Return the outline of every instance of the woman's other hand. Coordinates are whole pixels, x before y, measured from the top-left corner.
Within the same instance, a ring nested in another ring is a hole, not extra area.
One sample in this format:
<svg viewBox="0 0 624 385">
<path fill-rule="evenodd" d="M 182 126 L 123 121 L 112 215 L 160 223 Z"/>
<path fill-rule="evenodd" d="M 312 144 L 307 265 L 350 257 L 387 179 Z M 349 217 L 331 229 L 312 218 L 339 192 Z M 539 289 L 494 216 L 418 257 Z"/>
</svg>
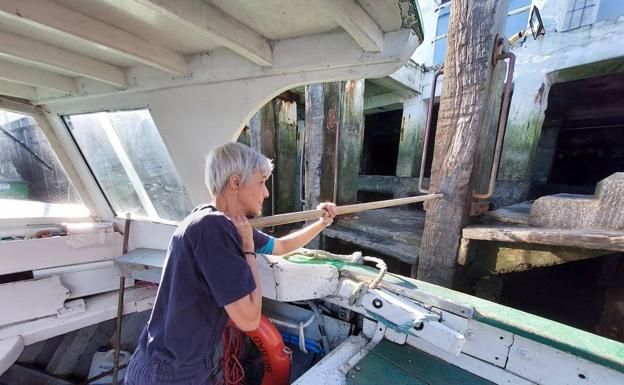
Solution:
<svg viewBox="0 0 624 385">
<path fill-rule="evenodd" d="M 326 227 L 332 224 L 334 218 L 337 214 L 338 213 L 337 206 L 333 203 L 329 202 L 325 202 L 318 205 L 316 209 L 321 209 L 325 210 L 325 212 L 320 220 L 323 224 Z"/>
<path fill-rule="evenodd" d="M 249 251 L 253 252 L 254 250 L 253 233 L 252 228 L 248 220 L 245 216 L 239 216 L 230 218 L 241 236 L 242 242 L 243 251 Z"/>
</svg>

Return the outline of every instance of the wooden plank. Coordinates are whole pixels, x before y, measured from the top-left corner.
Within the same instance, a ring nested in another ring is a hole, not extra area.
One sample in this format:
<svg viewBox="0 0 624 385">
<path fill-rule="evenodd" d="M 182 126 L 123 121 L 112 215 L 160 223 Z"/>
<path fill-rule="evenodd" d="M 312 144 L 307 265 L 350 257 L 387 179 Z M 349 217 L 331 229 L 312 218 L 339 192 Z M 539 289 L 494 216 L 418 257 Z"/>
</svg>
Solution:
<svg viewBox="0 0 624 385">
<path fill-rule="evenodd" d="M 315 209 L 319 203 L 326 201 L 334 201 L 334 188 L 336 152 L 336 131 L 341 121 L 341 83 L 334 82 L 321 84 L 308 85 L 305 89 L 305 129 L 306 133 L 305 148 L 305 184 L 306 208 Z"/>
<path fill-rule="evenodd" d="M 74 235 L 59 237 L 22 240 L 0 242 L 0 275 L 65 265 L 108 260 L 118 257 L 122 252 L 122 236 L 118 233 L 104 233 L 101 243 L 99 234 L 94 234 L 93 242 L 86 247 L 80 247 L 80 241 L 86 239 L 84 235 Z"/>
<path fill-rule="evenodd" d="M 378 235 L 401 242 L 415 245 L 419 245 L 421 241 L 425 218 L 425 214 L 423 211 L 407 210 L 395 207 L 361 212 L 349 217 L 339 217 L 336 221 L 336 225 L 348 228 L 367 232 L 374 235 Z"/>
<path fill-rule="evenodd" d="M 269 102 L 262 107 L 252 118 L 249 123 L 251 134 L 251 147 L 264 155 L 269 159 L 276 160 L 276 138 L 275 103 Z M 273 175 L 267 182 L 267 187 L 271 196 L 263 202 L 263 215 L 275 215 L 275 193 L 274 179 Z"/>
<path fill-rule="evenodd" d="M 419 254 L 420 250 L 418 246 L 414 245 L 405 244 L 389 238 L 364 232 L 358 230 L 350 229 L 339 226 L 333 226 L 323 230 L 323 235 L 333 238 L 339 239 L 352 244 L 381 253 L 387 256 L 412 265 L 416 260 Z"/>
<path fill-rule="evenodd" d="M 48 278 L 21 281 L 10 283 L 0 285 L 0 302 L 5 307 L 5 311 L 0 312 L 0 325 L 5 325 L 13 323 L 55 314 L 63 308 L 63 304 L 65 300 L 69 295 L 69 290 L 62 285 L 58 276 L 53 276 Z"/>
<path fill-rule="evenodd" d="M 443 82 L 432 169 L 431 191 L 444 192 L 445 198 L 426 203 L 427 214 L 418 266 L 413 267 L 412 274 L 420 279 L 448 287 L 453 286 L 457 266 L 456 262 L 462 229 L 469 222 L 470 198 L 480 170 L 475 168 L 475 155 L 485 149 L 484 140 L 479 140 L 481 131 L 488 128 L 483 125 L 491 97 L 492 63 L 492 53 L 496 36 L 503 31 L 507 10 L 507 1 L 487 0 L 476 2 L 465 0 L 455 0 L 449 26 L 446 59 L 444 78 L 453 80 Z M 485 25 L 482 20 L 489 20 Z"/>
<path fill-rule="evenodd" d="M 275 213 L 284 213 L 296 211 L 296 206 L 295 185 L 296 175 L 298 167 L 295 166 L 297 158 L 297 106 L 296 102 L 290 102 L 276 98 L 273 102 L 275 106 L 277 151 L 275 171 L 274 170 L 276 184 L 275 195 Z"/>
<path fill-rule="evenodd" d="M 484 151 L 477 152 L 475 155 L 475 170 L 477 170 L 478 177 L 474 182 L 474 190 L 479 193 L 484 193 L 488 191 L 489 182 L 496 143 L 498 129 L 501 112 L 501 106 L 505 81 L 507 70 L 507 64 L 503 60 L 496 63 L 490 84 L 490 96 L 484 116 L 483 125 L 484 129 L 480 130 L 480 134 L 479 141 L 484 143 Z"/>
<path fill-rule="evenodd" d="M 532 206 L 532 202 L 522 202 L 520 203 L 487 212 L 482 215 L 482 218 L 488 222 L 500 222 L 512 224 L 529 225 L 529 214 Z"/>
<path fill-rule="evenodd" d="M 365 80 L 352 80 L 342 83 L 344 87 L 342 106 L 339 138 L 338 145 L 338 181 L 336 201 L 337 204 L 347 204 L 356 203 L 357 199 L 357 181 L 359 173 L 361 156 L 364 137 L 364 118 L 363 109 Z"/>
<path fill-rule="evenodd" d="M 596 230 L 562 229 L 531 227 L 507 226 L 494 227 L 492 226 L 471 226 L 463 229 L 463 237 L 473 240 L 495 241 L 517 243 L 525 243 L 546 245 L 576 247 L 588 249 L 618 251 L 624 251 L 624 232 L 620 231 Z"/>
<path fill-rule="evenodd" d="M 390 193 L 395 197 L 410 196 L 419 194 L 418 185 L 418 178 L 414 177 L 388 176 L 376 175 L 358 175 L 358 190 L 363 191 Z M 425 185 L 428 185 L 429 178 L 424 178 Z M 417 164 L 420 165 L 420 159 Z"/>
<path fill-rule="evenodd" d="M 439 199 L 443 194 L 428 194 L 422 195 L 378 201 L 338 206 L 337 209 L 337 215 L 343 215 L 366 211 L 398 206 Z M 325 212 L 323 209 L 315 209 L 298 212 L 279 214 L 273 216 L 252 218 L 249 221 L 252 227 L 256 228 L 314 220 L 321 218 Z"/>
</svg>

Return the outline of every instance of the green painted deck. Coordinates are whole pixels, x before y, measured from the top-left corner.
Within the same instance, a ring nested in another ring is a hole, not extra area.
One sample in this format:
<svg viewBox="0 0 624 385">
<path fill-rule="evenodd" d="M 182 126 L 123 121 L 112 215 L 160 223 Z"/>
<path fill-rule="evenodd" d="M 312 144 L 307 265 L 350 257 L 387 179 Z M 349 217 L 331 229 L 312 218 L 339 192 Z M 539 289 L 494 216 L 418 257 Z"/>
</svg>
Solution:
<svg viewBox="0 0 624 385">
<path fill-rule="evenodd" d="M 423 352 L 408 345 L 399 345 L 383 339 L 347 376 L 347 384 L 352 385 L 382 384 L 407 385 L 492 385 L 493 383 Z"/>
<path fill-rule="evenodd" d="M 585 359 L 600 365 L 608 367 L 620 372 L 624 372 L 624 344 L 550 320 L 528 313 L 446 288 L 406 277 L 387 273 L 384 280 L 408 289 L 417 288 L 423 292 L 452 301 L 465 306 L 470 306 L 476 309 L 472 319 L 515 334 Z M 370 267 L 350 264 L 340 261 L 315 260 L 308 257 L 290 257 L 290 262 L 309 263 L 330 263 L 354 274 L 375 277 L 379 271 Z"/>
</svg>

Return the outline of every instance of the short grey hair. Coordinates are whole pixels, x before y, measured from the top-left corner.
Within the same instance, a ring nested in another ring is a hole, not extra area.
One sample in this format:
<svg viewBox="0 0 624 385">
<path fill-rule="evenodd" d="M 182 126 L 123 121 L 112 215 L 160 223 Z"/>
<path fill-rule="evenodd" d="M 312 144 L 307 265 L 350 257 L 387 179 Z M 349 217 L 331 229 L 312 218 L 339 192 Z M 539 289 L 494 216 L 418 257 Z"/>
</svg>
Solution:
<svg viewBox="0 0 624 385">
<path fill-rule="evenodd" d="M 241 179 L 241 183 L 244 184 L 248 182 L 250 177 L 256 172 L 260 172 L 268 177 L 271 173 L 273 169 L 273 165 L 272 161 L 259 152 L 247 146 L 240 143 L 230 143 L 217 147 L 210 151 L 206 158 L 205 171 L 205 182 L 211 195 L 215 197 L 222 195 L 225 190 L 228 179 L 233 175 L 238 175 Z"/>
</svg>

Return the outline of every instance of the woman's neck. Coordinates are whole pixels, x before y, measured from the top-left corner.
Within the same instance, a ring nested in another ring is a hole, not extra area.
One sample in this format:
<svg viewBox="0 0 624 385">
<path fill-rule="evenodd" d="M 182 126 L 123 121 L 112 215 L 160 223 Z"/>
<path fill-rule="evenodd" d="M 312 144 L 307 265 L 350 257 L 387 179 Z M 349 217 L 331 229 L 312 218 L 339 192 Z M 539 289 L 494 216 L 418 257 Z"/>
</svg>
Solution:
<svg viewBox="0 0 624 385">
<path fill-rule="evenodd" d="M 217 197 L 211 204 L 219 211 L 225 214 L 226 216 L 231 217 L 236 216 L 240 216 L 244 215 L 243 210 L 235 203 L 225 197 Z"/>
</svg>

